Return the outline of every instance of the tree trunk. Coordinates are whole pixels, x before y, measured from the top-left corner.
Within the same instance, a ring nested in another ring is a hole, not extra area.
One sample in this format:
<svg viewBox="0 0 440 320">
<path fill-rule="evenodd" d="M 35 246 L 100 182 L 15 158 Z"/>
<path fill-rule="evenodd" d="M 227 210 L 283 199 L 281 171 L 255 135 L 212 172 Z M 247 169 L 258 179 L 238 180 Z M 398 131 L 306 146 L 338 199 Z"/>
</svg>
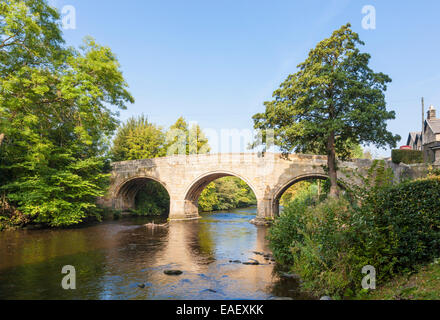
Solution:
<svg viewBox="0 0 440 320">
<path fill-rule="evenodd" d="M 337 167 L 336 163 L 335 142 L 335 138 L 334 133 L 331 133 L 328 139 L 327 149 L 328 157 L 327 165 L 328 167 L 328 172 L 330 180 L 331 185 L 330 187 L 330 191 L 329 195 L 334 198 L 339 196 L 339 190 L 337 182 Z"/>
<path fill-rule="evenodd" d="M 0 147 L 2 143 L 4 138 L 4 133 L 1 133 L 0 136 Z"/>
</svg>

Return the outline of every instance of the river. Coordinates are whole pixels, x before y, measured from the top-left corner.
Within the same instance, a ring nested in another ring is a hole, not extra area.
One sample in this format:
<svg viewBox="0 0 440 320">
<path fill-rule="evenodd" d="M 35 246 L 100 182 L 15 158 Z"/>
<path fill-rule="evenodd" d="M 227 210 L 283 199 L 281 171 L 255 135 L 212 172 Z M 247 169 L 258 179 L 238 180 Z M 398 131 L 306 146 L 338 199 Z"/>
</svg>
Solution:
<svg viewBox="0 0 440 320">
<path fill-rule="evenodd" d="M 167 221 L 163 218 L 127 218 L 68 229 L 34 230 L 23 230 L 0 233 L 0 299 L 131 299 L 135 300 L 148 299 L 274 299 L 282 297 L 297 299 L 309 298 L 300 292 L 298 282 L 293 279 L 280 278 L 274 268 L 276 264 L 253 252 L 270 252 L 266 238 L 268 228 L 252 226 L 248 221 L 255 217 L 256 207 L 204 214 L 200 220 L 170 223 L 168 227 L 151 229 L 144 226 L 147 222 L 163 223 Z M 65 265 L 74 266 L 76 271 L 76 290 L 64 290 L 60 284 L 65 275 L 60 272 Z M 163 274 L 166 269 L 178 269 L 184 272 L 179 276 L 170 276 Z M 261 265 L 246 265 L 230 262 L 235 260 L 246 261 L 257 259 Z"/>
</svg>

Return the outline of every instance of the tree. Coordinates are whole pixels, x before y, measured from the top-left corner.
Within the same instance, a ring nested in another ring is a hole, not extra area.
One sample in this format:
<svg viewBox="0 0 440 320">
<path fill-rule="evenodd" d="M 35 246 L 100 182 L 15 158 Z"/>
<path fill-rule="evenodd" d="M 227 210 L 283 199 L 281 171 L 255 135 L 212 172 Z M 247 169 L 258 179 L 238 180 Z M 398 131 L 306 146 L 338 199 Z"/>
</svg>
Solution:
<svg viewBox="0 0 440 320">
<path fill-rule="evenodd" d="M 217 196 L 216 185 L 215 183 L 210 183 L 205 187 L 200 195 L 198 202 L 198 205 L 201 211 L 206 212 L 214 211 L 218 208 L 219 200 Z"/>
<path fill-rule="evenodd" d="M 33 221 L 54 226 L 62 226 L 80 223 L 86 216 L 98 214 L 95 202 L 97 197 L 104 195 L 109 177 L 105 174 L 107 141 L 117 127 L 116 112 L 111 110 L 109 106 L 125 109 L 127 104 L 134 101 L 127 89 L 127 85 L 122 75 L 118 61 L 109 48 L 98 45 L 92 38 L 86 38 L 79 50 L 65 46 L 61 34 L 58 12 L 42 0 L 5 0 L 0 3 L 0 99 L 0 134 L 4 135 L 0 149 L 0 187 L 4 200 L 1 207 L 11 208 L 7 217 L 12 223 L 24 224 Z"/>
<path fill-rule="evenodd" d="M 149 123 L 146 117 L 143 115 L 137 118 L 132 117 L 118 129 L 111 151 L 111 156 L 113 161 L 121 161 L 143 159 L 148 159 L 165 156 L 166 155 L 165 134 L 162 128 L 152 123 Z"/>
<path fill-rule="evenodd" d="M 298 66 L 299 71 L 289 76 L 273 94 L 274 100 L 264 103 L 266 108 L 265 112 L 254 115 L 254 127 L 259 130 L 265 140 L 266 136 L 263 130 L 274 129 L 274 142 L 286 153 L 293 152 L 317 152 L 328 156 L 327 168 L 331 184 L 330 196 L 338 195 L 337 176 L 337 153 L 343 161 L 348 156 L 348 144 L 357 144 L 372 143 L 379 147 L 395 146 L 400 137 L 387 131 L 386 121 L 395 118 L 395 111 L 387 111 L 384 93 L 391 78 L 382 73 L 375 73 L 369 66 L 370 54 L 360 52 L 357 46 L 365 44 L 359 39 L 358 34 L 352 31 L 350 23 L 333 32 L 331 37 L 320 42 L 309 54 L 307 59 Z"/>
<path fill-rule="evenodd" d="M 198 202 L 200 210 L 204 212 L 218 210 L 226 210 L 235 208 L 248 207 L 257 203 L 256 198 L 251 188 L 241 179 L 233 176 L 228 177 L 224 177 L 210 183 L 202 192 Z"/>
<path fill-rule="evenodd" d="M 208 140 L 201 129 L 198 124 L 194 124 L 189 128 L 188 124 L 183 117 L 179 117 L 175 123 L 170 127 L 166 134 L 166 139 L 168 148 L 167 155 L 171 155 L 184 154 L 188 155 L 191 154 L 205 154 L 210 152 L 210 149 Z"/>
</svg>

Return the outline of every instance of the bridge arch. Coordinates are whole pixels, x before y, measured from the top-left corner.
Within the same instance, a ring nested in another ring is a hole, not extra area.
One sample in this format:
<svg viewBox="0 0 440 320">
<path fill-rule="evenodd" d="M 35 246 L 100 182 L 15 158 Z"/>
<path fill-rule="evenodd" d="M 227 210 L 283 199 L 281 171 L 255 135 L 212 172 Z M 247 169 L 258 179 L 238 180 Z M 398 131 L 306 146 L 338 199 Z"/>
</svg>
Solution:
<svg viewBox="0 0 440 320">
<path fill-rule="evenodd" d="M 295 177 L 282 185 L 274 188 L 274 191 L 272 196 L 273 202 L 272 207 L 273 217 L 279 216 L 279 203 L 282 196 L 290 187 L 297 183 L 302 181 L 313 180 L 328 180 L 329 176 L 325 174 L 319 173 L 308 173 Z M 342 180 L 338 180 L 338 185 L 344 190 L 346 189 L 346 185 Z"/>
<path fill-rule="evenodd" d="M 159 179 L 155 177 L 146 175 L 138 175 L 140 176 L 131 177 L 124 180 L 116 187 L 113 193 L 113 200 L 114 198 L 113 208 L 121 210 L 135 209 L 135 203 L 137 194 L 146 186 L 148 182 L 153 181 L 159 184 L 167 192 L 169 197 L 171 195 L 169 190 L 166 184 Z"/>
<path fill-rule="evenodd" d="M 186 189 L 184 194 L 185 206 L 184 210 L 186 215 L 191 216 L 198 216 L 198 201 L 201 194 L 204 189 L 212 182 L 218 179 L 225 177 L 236 177 L 240 179 L 246 183 L 250 188 L 254 194 L 258 202 L 258 194 L 255 188 L 249 180 L 243 176 L 234 172 L 225 170 L 216 170 L 202 174 L 192 181 Z"/>
</svg>

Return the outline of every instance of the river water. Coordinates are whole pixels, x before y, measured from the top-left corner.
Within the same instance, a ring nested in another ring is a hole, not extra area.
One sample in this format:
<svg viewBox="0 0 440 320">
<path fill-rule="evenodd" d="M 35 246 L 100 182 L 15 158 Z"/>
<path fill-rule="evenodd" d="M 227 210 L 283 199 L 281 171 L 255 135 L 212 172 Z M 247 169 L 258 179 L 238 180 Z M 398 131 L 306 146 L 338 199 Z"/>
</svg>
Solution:
<svg viewBox="0 0 440 320">
<path fill-rule="evenodd" d="M 300 292 L 298 282 L 293 279 L 280 278 L 274 268 L 276 264 L 253 252 L 270 253 L 266 237 L 268 228 L 252 226 L 248 221 L 255 217 L 256 207 L 215 213 L 203 214 L 201 220 L 170 223 L 168 227 L 151 229 L 143 226 L 153 218 L 128 218 L 70 229 L 14 231 L 0 233 L 0 299 L 224 299 L 271 299 L 285 297 L 296 299 L 309 298 Z M 61 272 L 64 265 L 74 266 L 76 271 L 76 290 L 65 290 L 60 286 L 64 276 Z M 246 265 L 230 262 L 235 260 L 246 261 L 257 259 L 261 265 Z M 177 269 L 184 272 L 178 276 L 170 276 L 163 274 L 166 269 Z M 154 223 L 165 223 L 165 219 L 155 218 Z"/>
</svg>

